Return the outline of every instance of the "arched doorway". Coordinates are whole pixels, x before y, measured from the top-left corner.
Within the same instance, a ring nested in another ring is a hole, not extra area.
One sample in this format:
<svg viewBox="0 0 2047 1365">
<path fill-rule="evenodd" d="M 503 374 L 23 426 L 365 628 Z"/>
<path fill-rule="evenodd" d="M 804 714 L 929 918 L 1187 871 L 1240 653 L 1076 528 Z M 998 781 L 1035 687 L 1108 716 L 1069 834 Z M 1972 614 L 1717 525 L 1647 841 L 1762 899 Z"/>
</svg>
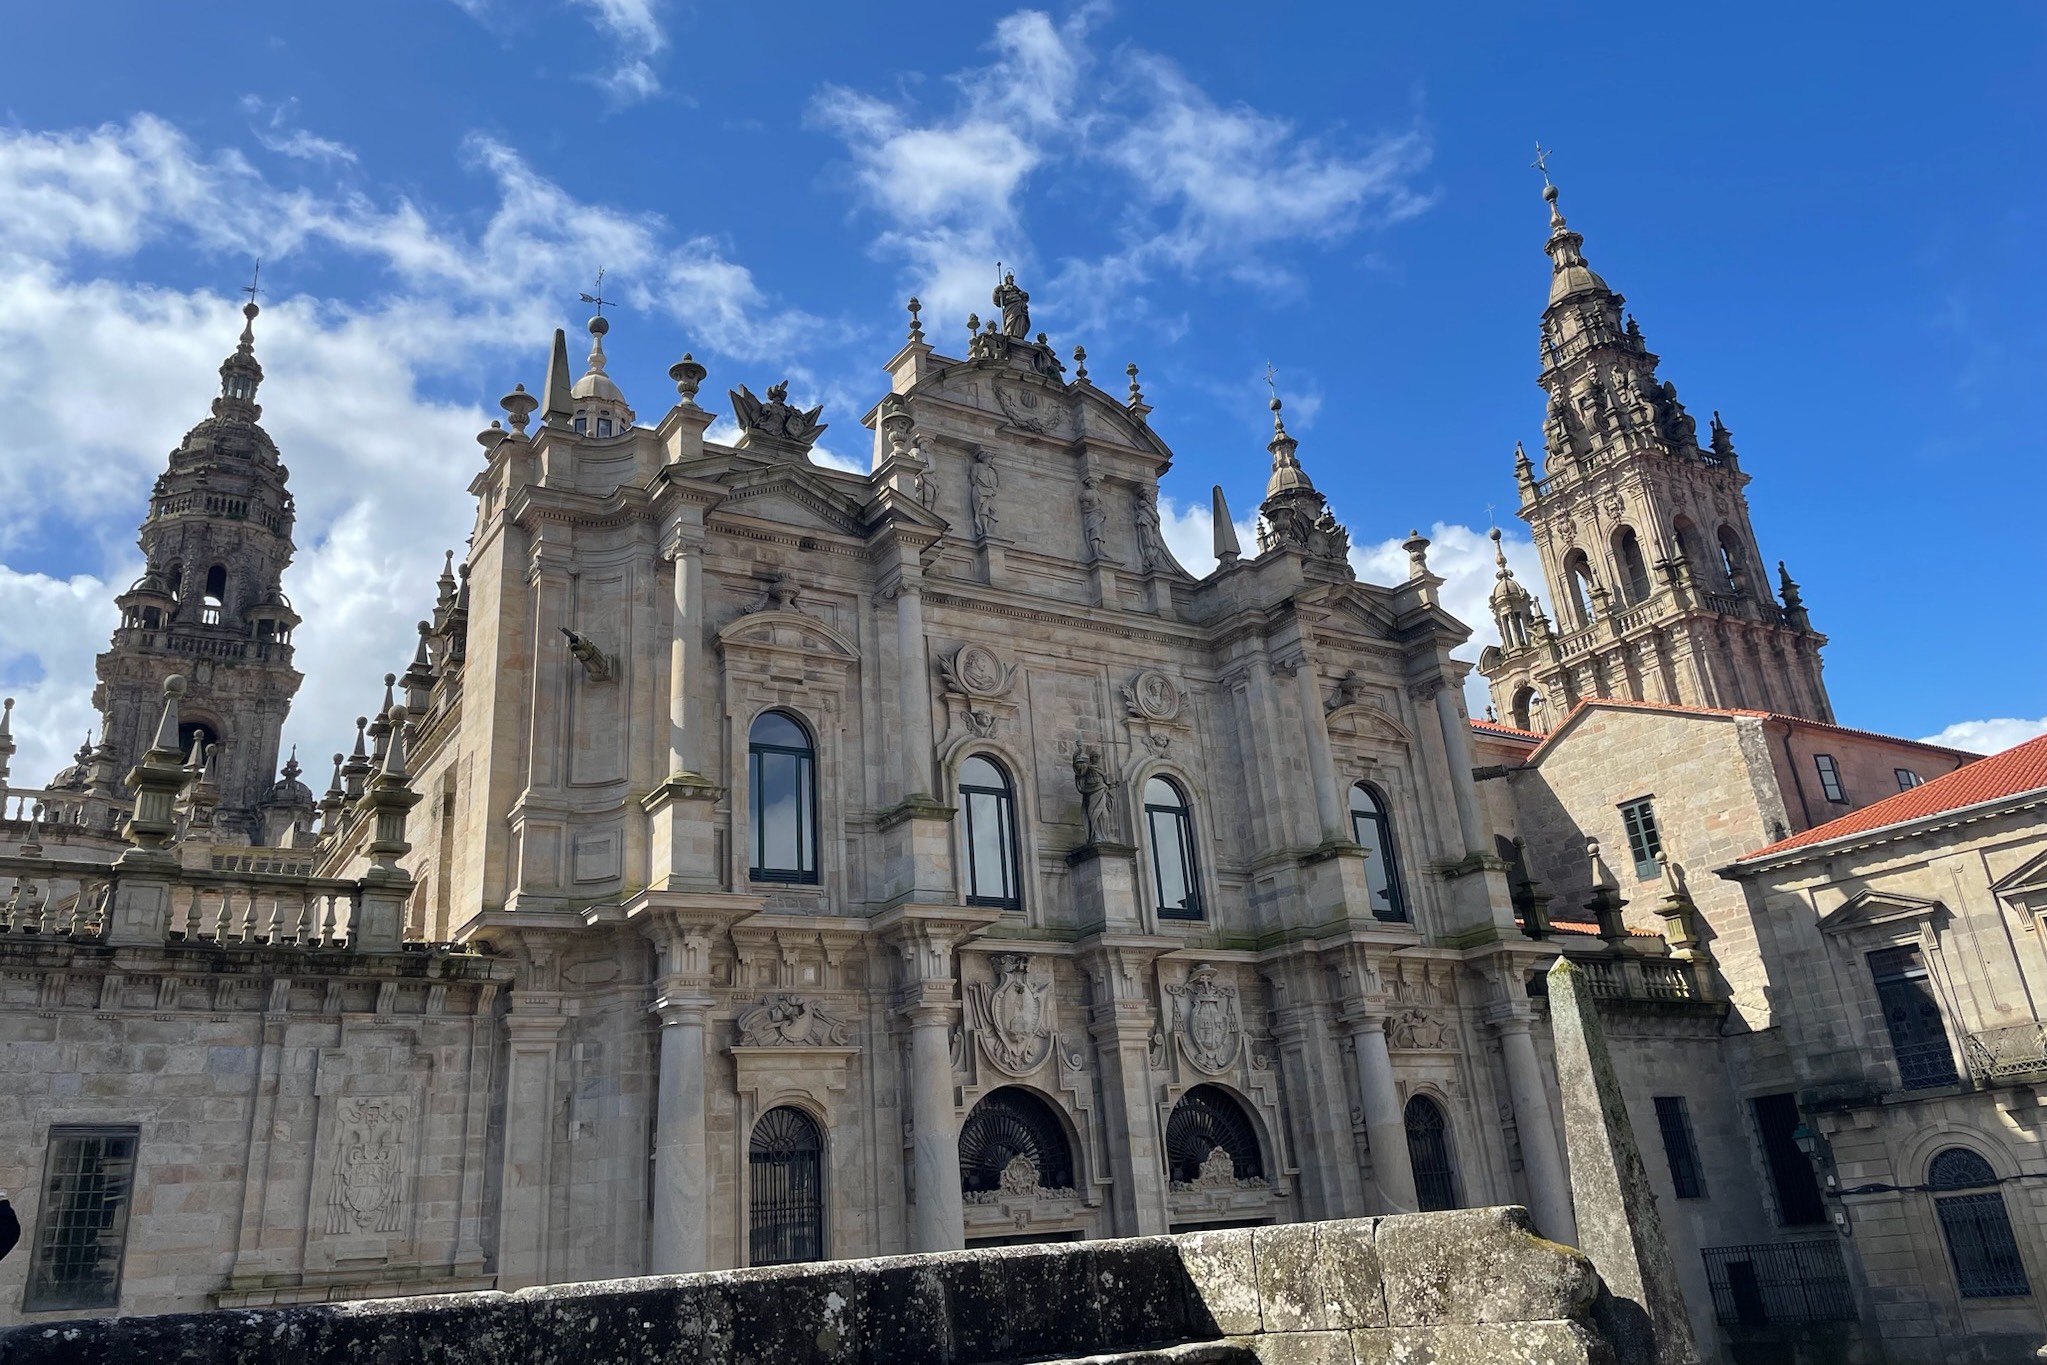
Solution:
<svg viewBox="0 0 2047 1365">
<path fill-rule="evenodd" d="M 1420 1210 L 1425 1212 L 1453 1209 L 1459 1206 L 1447 1121 L 1440 1105 L 1431 1097 L 1419 1094 L 1410 1098 L 1405 1109 L 1406 1133 Z"/>
<path fill-rule="evenodd" d="M 785 1106 L 771 1109 L 756 1123 L 749 1144 L 749 1264 L 759 1266 L 823 1260 L 823 1137 L 815 1121 L 801 1110 Z"/>
</svg>

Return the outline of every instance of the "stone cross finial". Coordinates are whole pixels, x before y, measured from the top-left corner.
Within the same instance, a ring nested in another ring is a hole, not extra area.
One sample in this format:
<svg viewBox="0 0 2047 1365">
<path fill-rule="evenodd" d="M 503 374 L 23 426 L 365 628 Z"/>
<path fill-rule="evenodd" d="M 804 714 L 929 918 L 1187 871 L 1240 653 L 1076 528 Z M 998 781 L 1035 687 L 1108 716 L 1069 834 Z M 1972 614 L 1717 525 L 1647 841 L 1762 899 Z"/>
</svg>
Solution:
<svg viewBox="0 0 2047 1365">
<path fill-rule="evenodd" d="M 923 343 L 924 337 L 920 315 L 922 308 L 920 300 L 914 295 L 908 299 L 907 307 L 910 317 L 907 339 L 913 343 Z"/>
</svg>

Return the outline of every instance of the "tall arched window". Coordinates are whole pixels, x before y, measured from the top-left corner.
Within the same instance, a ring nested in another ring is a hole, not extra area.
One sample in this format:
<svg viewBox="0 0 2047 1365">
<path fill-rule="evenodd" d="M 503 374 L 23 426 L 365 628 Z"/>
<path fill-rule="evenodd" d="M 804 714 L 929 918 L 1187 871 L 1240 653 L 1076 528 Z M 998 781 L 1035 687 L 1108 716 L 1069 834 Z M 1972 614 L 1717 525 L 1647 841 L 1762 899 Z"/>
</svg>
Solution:
<svg viewBox="0 0 2047 1365">
<path fill-rule="evenodd" d="M 1651 582 L 1646 562 L 1637 535 L 1631 528 L 1623 527 L 1613 539 L 1616 564 L 1627 600 L 1631 605 L 1646 601 L 1651 594 Z"/>
<path fill-rule="evenodd" d="M 960 804 L 965 814 L 967 904 L 1016 908 L 1021 905 L 1014 796 L 1010 780 L 1003 768 L 985 756 L 974 755 L 961 764 L 959 784 Z"/>
<path fill-rule="evenodd" d="M 810 1116 L 793 1107 L 777 1107 L 764 1114 L 755 1126 L 749 1142 L 749 1193 L 750 1265 L 759 1266 L 823 1260 L 822 1134 Z"/>
<path fill-rule="evenodd" d="M 1997 1179 L 1987 1160 L 1969 1148 L 1955 1147 L 1938 1152 L 1929 1165 L 1927 1184 L 1938 1193 L 1934 1201 L 1961 1298 L 2016 1297 L 2030 1294 L 2030 1287 Z"/>
<path fill-rule="evenodd" d="M 1565 582 L 1570 594 L 1577 624 L 1582 627 L 1593 623 L 1593 580 L 1588 558 L 1582 550 L 1575 550 L 1567 558 L 1564 565 Z"/>
<path fill-rule="evenodd" d="M 224 565 L 217 564 L 208 569 L 201 611 L 201 621 L 205 624 L 218 624 L 222 621 L 227 583 L 227 571 Z"/>
<path fill-rule="evenodd" d="M 1367 852 L 1365 869 L 1373 913 L 1378 919 L 1405 922 L 1409 917 L 1405 906 L 1390 819 L 1382 797 L 1373 789 L 1360 781 L 1351 787 L 1349 805 L 1353 840 Z M 1516 721 L 1524 729 L 1526 722 Z"/>
<path fill-rule="evenodd" d="M 794 718 L 780 711 L 767 711 L 755 720 L 749 738 L 749 771 L 751 834 L 751 876 L 754 880 L 813 884 L 818 883 L 816 754 L 808 733 Z"/>
<path fill-rule="evenodd" d="M 1198 920 L 1203 917 L 1194 847 L 1194 835 L 1189 803 L 1179 787 L 1168 779 L 1154 777 L 1145 785 L 1145 809 L 1159 910 L 1162 918 Z"/>
<path fill-rule="evenodd" d="M 1170 1181 L 1179 1184 L 1193 1184 L 1204 1179 L 1211 1167 L 1220 1174 L 1219 1152 L 1229 1160 L 1231 1179 L 1263 1179 L 1262 1155 L 1253 1124 L 1240 1103 L 1226 1091 L 1214 1085 L 1202 1084 L 1190 1088 L 1177 1102 L 1168 1120 L 1166 1143 Z"/>
<path fill-rule="evenodd" d="M 1747 591 L 1745 558 L 1739 536 L 1731 527 L 1721 526 L 1717 534 L 1717 541 L 1720 557 L 1720 568 L 1730 589 L 1737 592 Z"/>
<path fill-rule="evenodd" d="M 1440 1107 L 1430 1096 L 1418 1094 L 1410 1098 L 1405 1108 L 1406 1133 L 1420 1211 L 1425 1212 L 1452 1209 L 1459 1206 L 1446 1117 Z"/>
<path fill-rule="evenodd" d="M 959 1146 L 962 1190 L 968 1195 L 996 1192 L 1008 1187 L 1026 1191 L 1024 1168 L 1015 1166 L 1019 1160 L 1029 1163 L 1029 1177 L 1040 1190 L 1073 1191 L 1075 1184 L 1071 1154 L 1063 1126 L 1047 1103 L 1023 1088 L 1011 1086 L 993 1090 L 976 1104 L 960 1130 Z"/>
<path fill-rule="evenodd" d="M 1532 721 L 1539 698 L 1534 688 L 1528 685 L 1524 685 L 1515 692 L 1510 707 L 1510 722 L 1518 729 L 1529 730 L 1533 728 Z"/>
</svg>

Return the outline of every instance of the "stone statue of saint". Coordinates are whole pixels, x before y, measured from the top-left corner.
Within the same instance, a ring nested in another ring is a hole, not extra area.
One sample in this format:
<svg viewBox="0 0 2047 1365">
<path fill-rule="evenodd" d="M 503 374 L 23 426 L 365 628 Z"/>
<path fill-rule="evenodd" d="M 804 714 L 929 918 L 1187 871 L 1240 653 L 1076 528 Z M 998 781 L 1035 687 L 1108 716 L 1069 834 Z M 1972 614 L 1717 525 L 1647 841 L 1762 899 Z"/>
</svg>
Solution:
<svg viewBox="0 0 2047 1365">
<path fill-rule="evenodd" d="M 1143 491 L 1135 497 L 1135 518 L 1138 550 L 1142 569 L 1147 571 L 1165 568 L 1172 561 L 1163 541 L 1159 515 L 1155 501 Z"/>
<path fill-rule="evenodd" d="M 994 534 L 998 519 L 995 504 L 995 495 L 998 485 L 998 477 L 991 452 L 985 448 L 976 451 L 971 472 L 973 518 L 977 533 L 984 539 Z"/>
<path fill-rule="evenodd" d="M 1082 800 L 1087 845 L 1113 840 L 1114 828 L 1110 794 L 1113 785 L 1102 765 L 1097 751 L 1080 743 L 1075 749 L 1073 763 L 1075 781 Z"/>
<path fill-rule="evenodd" d="M 1084 536 L 1091 560 L 1107 559 L 1107 541 L 1102 500 L 1098 490 L 1098 479 L 1091 475 L 1083 478 L 1079 502 L 1082 518 Z"/>
<path fill-rule="evenodd" d="M 1002 282 L 993 290 L 992 301 L 1001 311 L 1001 333 L 1007 337 L 1024 340 L 1029 338 L 1030 321 L 1028 309 L 1029 294 L 1016 285 L 1013 273 L 1005 273 Z"/>
</svg>

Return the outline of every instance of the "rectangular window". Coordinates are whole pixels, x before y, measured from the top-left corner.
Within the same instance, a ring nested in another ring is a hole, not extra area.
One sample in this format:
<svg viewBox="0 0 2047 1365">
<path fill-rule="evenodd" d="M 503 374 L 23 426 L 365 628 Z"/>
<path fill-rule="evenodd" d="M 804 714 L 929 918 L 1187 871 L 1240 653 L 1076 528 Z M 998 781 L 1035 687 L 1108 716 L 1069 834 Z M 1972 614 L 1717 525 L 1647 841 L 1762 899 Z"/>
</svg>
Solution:
<svg viewBox="0 0 2047 1365">
<path fill-rule="evenodd" d="M 1703 1199 L 1705 1191 L 1686 1100 L 1681 1096 L 1656 1096 L 1654 1102 L 1658 1124 L 1672 1180 L 1675 1197 L 1679 1199 Z"/>
<path fill-rule="evenodd" d="M 27 1312 L 118 1307 L 121 1270 L 139 1132 L 135 1127 L 56 1127 L 51 1128 L 44 1182 L 22 1310 Z"/>
<path fill-rule="evenodd" d="M 1663 849 L 1651 798 L 1644 798 L 1619 807 L 1638 880 L 1653 878 L 1661 875 L 1657 860 Z"/>
<path fill-rule="evenodd" d="M 1794 1095 L 1788 1093 L 1756 1097 L 1750 1101 L 1775 1196 L 1780 1222 L 1788 1227 L 1826 1223 L 1827 1219 L 1823 1198 L 1811 1161 L 1798 1147 L 1795 1136 L 1801 1120 Z"/>
<path fill-rule="evenodd" d="M 1908 790 L 1923 783 L 1923 779 L 1912 770 L 1904 768 L 1896 768 L 1894 772 L 1900 791 Z"/>
<path fill-rule="evenodd" d="M 1958 1083 L 1958 1074 L 1943 1019 L 1918 947 L 1909 945 L 1870 952 L 1867 959 L 1899 1069 L 1901 1084 L 1906 1089 L 1943 1087 Z"/>
<path fill-rule="evenodd" d="M 1825 798 L 1831 802 L 1846 804 L 1848 802 L 1835 759 L 1829 754 L 1815 754 L 1814 759 Z"/>
</svg>

